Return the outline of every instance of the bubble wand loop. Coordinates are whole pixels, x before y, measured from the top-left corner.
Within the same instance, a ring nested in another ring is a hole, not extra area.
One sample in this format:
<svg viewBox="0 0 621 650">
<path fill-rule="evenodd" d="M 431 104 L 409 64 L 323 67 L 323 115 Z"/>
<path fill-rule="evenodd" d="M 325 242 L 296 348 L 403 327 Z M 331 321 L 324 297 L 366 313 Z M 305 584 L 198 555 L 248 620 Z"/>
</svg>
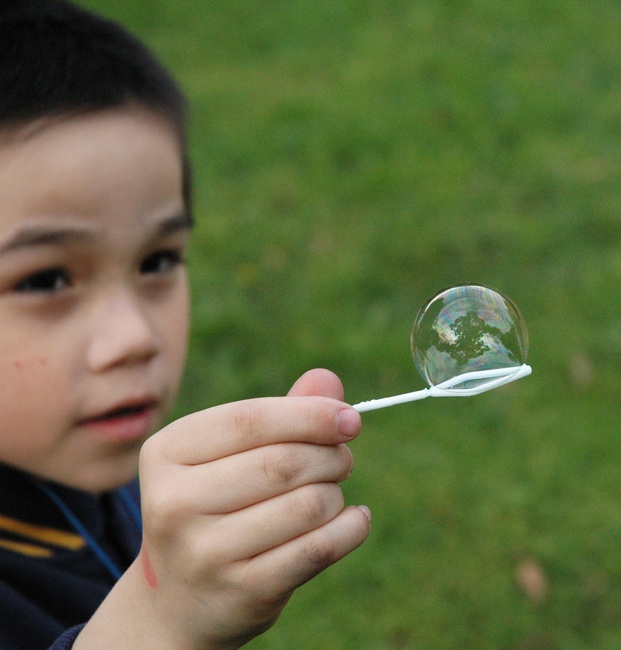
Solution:
<svg viewBox="0 0 621 650">
<path fill-rule="evenodd" d="M 415 365 L 428 384 L 428 388 L 398 395 L 358 403 L 353 406 L 359 413 L 432 397 L 459 397 L 474 396 L 530 375 L 533 369 L 525 363 L 528 350 L 528 331 L 519 310 L 509 299 L 489 287 L 475 284 L 463 284 L 450 287 L 440 292 L 428 301 L 419 312 L 414 322 L 410 341 Z"/>
<path fill-rule="evenodd" d="M 518 367 L 494 369 L 465 373 L 434 386 L 419 390 L 389 397 L 369 400 L 358 403 L 352 406 L 360 413 L 433 397 L 454 397 L 459 396 L 464 397 L 477 395 L 495 388 L 517 380 L 532 373 L 532 368 L 528 365 L 524 364 Z M 480 381 L 488 380 L 481 384 L 466 388 L 458 388 L 459 385 L 472 381 Z"/>
</svg>

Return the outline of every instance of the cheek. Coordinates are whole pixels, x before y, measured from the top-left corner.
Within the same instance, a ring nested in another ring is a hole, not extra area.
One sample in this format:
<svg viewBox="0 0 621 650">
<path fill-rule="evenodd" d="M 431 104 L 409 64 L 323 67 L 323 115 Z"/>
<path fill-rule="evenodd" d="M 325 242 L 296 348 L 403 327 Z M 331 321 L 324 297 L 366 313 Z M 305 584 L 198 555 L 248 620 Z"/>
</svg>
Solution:
<svg viewBox="0 0 621 650">
<path fill-rule="evenodd" d="M 166 315 L 160 319 L 160 323 L 164 325 L 161 330 L 161 335 L 164 346 L 170 372 L 178 377 L 178 382 L 185 363 L 188 343 L 189 325 L 189 297 L 186 289 L 178 296 L 173 308 L 167 310 Z"/>
<path fill-rule="evenodd" d="M 46 355 L 28 356 L 21 355 L 5 360 L 0 369 L 0 418 L 8 411 L 19 410 L 27 410 L 27 405 L 36 405 L 38 411 L 45 410 L 46 405 L 55 402 L 58 395 L 63 392 L 64 383 L 58 372 L 53 371 L 54 365 Z"/>
<path fill-rule="evenodd" d="M 4 360 L 0 367 L 0 431 L 11 433 L 12 444 L 16 446 L 46 436 L 49 429 L 55 425 L 55 415 L 61 408 L 67 392 L 66 382 L 52 370 L 52 364 L 47 356 L 36 356 L 30 357 L 22 355 Z"/>
</svg>

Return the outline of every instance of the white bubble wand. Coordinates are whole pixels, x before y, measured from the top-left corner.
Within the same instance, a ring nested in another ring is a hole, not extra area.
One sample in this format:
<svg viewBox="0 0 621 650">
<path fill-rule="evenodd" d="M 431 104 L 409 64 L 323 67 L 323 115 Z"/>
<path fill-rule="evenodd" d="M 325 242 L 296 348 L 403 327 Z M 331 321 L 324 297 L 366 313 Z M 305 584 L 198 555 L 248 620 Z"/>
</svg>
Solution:
<svg viewBox="0 0 621 650">
<path fill-rule="evenodd" d="M 515 381 L 531 374 L 533 369 L 525 363 L 516 366 L 515 359 L 520 358 L 525 361 L 528 348 L 528 335 L 525 323 L 516 306 L 509 300 L 497 292 L 481 285 L 456 285 L 439 293 L 426 303 L 419 313 L 413 326 L 411 343 L 415 362 L 421 374 L 431 384 L 428 388 L 389 397 L 364 401 L 353 406 L 359 413 L 424 399 L 428 397 L 464 397 L 477 395 Z M 434 367 L 432 360 L 439 358 L 461 357 L 466 368 L 471 367 L 476 369 L 445 377 L 453 366 Z M 511 340 L 516 350 L 508 350 L 506 343 L 507 338 Z M 490 365 L 485 369 L 477 369 L 484 365 Z"/>
<path fill-rule="evenodd" d="M 532 368 L 526 364 L 516 367 L 502 368 L 477 371 L 462 374 L 447 380 L 437 385 L 411 392 L 384 398 L 379 398 L 361 402 L 352 406 L 359 412 L 364 412 L 424 399 L 428 397 L 463 397 L 477 395 L 517 380 L 532 373 Z M 463 384 L 472 381 L 478 385 L 462 388 L 458 387 Z"/>
</svg>

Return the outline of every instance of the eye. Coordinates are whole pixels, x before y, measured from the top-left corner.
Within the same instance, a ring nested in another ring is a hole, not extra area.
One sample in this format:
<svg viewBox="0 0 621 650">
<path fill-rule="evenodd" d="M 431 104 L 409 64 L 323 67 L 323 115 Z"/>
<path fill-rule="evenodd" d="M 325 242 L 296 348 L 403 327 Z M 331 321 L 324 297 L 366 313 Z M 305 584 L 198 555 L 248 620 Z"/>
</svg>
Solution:
<svg viewBox="0 0 621 650">
<path fill-rule="evenodd" d="M 184 263 L 183 257 L 178 251 L 172 250 L 160 250 L 149 255 L 141 262 L 140 271 L 143 274 L 164 274 L 171 271 L 178 266 Z"/>
<path fill-rule="evenodd" d="M 14 290 L 19 293 L 55 293 L 65 288 L 69 287 L 71 283 L 67 273 L 63 269 L 57 268 L 52 268 L 39 271 L 31 274 L 24 278 L 15 285 Z"/>
</svg>

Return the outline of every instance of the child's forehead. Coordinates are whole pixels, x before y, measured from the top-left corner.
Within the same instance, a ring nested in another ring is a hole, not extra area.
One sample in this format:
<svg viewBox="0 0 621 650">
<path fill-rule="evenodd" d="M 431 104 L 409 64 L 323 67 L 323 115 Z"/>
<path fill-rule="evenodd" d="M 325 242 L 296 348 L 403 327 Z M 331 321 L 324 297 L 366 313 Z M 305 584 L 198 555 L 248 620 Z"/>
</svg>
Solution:
<svg viewBox="0 0 621 650">
<path fill-rule="evenodd" d="M 185 142 L 176 124 L 165 115 L 135 102 L 130 102 L 125 104 L 97 110 L 79 110 L 57 114 L 43 115 L 24 121 L 11 121 L 7 123 L 0 123 L 0 145 L 16 145 L 27 142 L 39 135 L 44 135 L 49 131 L 55 132 L 55 127 L 75 127 L 83 129 L 90 124 L 90 128 L 96 128 L 116 119 L 117 124 L 135 121 L 143 124 L 148 123 L 154 129 L 173 137 L 177 141 L 181 155 L 184 156 Z"/>
<path fill-rule="evenodd" d="M 93 217 L 120 213 L 126 215 L 153 215 L 179 213 L 184 211 L 183 180 L 183 161 L 177 137 L 171 126 L 159 116 L 132 108 L 64 117 L 60 119 L 32 122 L 19 128 L 0 128 L 0 193 L 3 197 L 3 207 L 0 211 L 0 231 L 7 222 L 54 215 Z"/>
<path fill-rule="evenodd" d="M 90 158 L 99 165 L 115 165 L 115 152 L 119 160 L 149 148 L 165 147 L 170 151 L 179 167 L 183 166 L 183 146 L 170 122 L 153 112 L 142 108 L 130 105 L 103 111 L 68 114 L 42 117 L 25 123 L 0 125 L 0 158 L 7 169 L 13 168 L 22 158 L 27 158 L 31 166 L 55 158 L 57 162 L 70 165 L 73 159 L 80 159 L 81 163 Z M 141 169 L 136 167 L 135 172 L 140 173 Z"/>
</svg>

